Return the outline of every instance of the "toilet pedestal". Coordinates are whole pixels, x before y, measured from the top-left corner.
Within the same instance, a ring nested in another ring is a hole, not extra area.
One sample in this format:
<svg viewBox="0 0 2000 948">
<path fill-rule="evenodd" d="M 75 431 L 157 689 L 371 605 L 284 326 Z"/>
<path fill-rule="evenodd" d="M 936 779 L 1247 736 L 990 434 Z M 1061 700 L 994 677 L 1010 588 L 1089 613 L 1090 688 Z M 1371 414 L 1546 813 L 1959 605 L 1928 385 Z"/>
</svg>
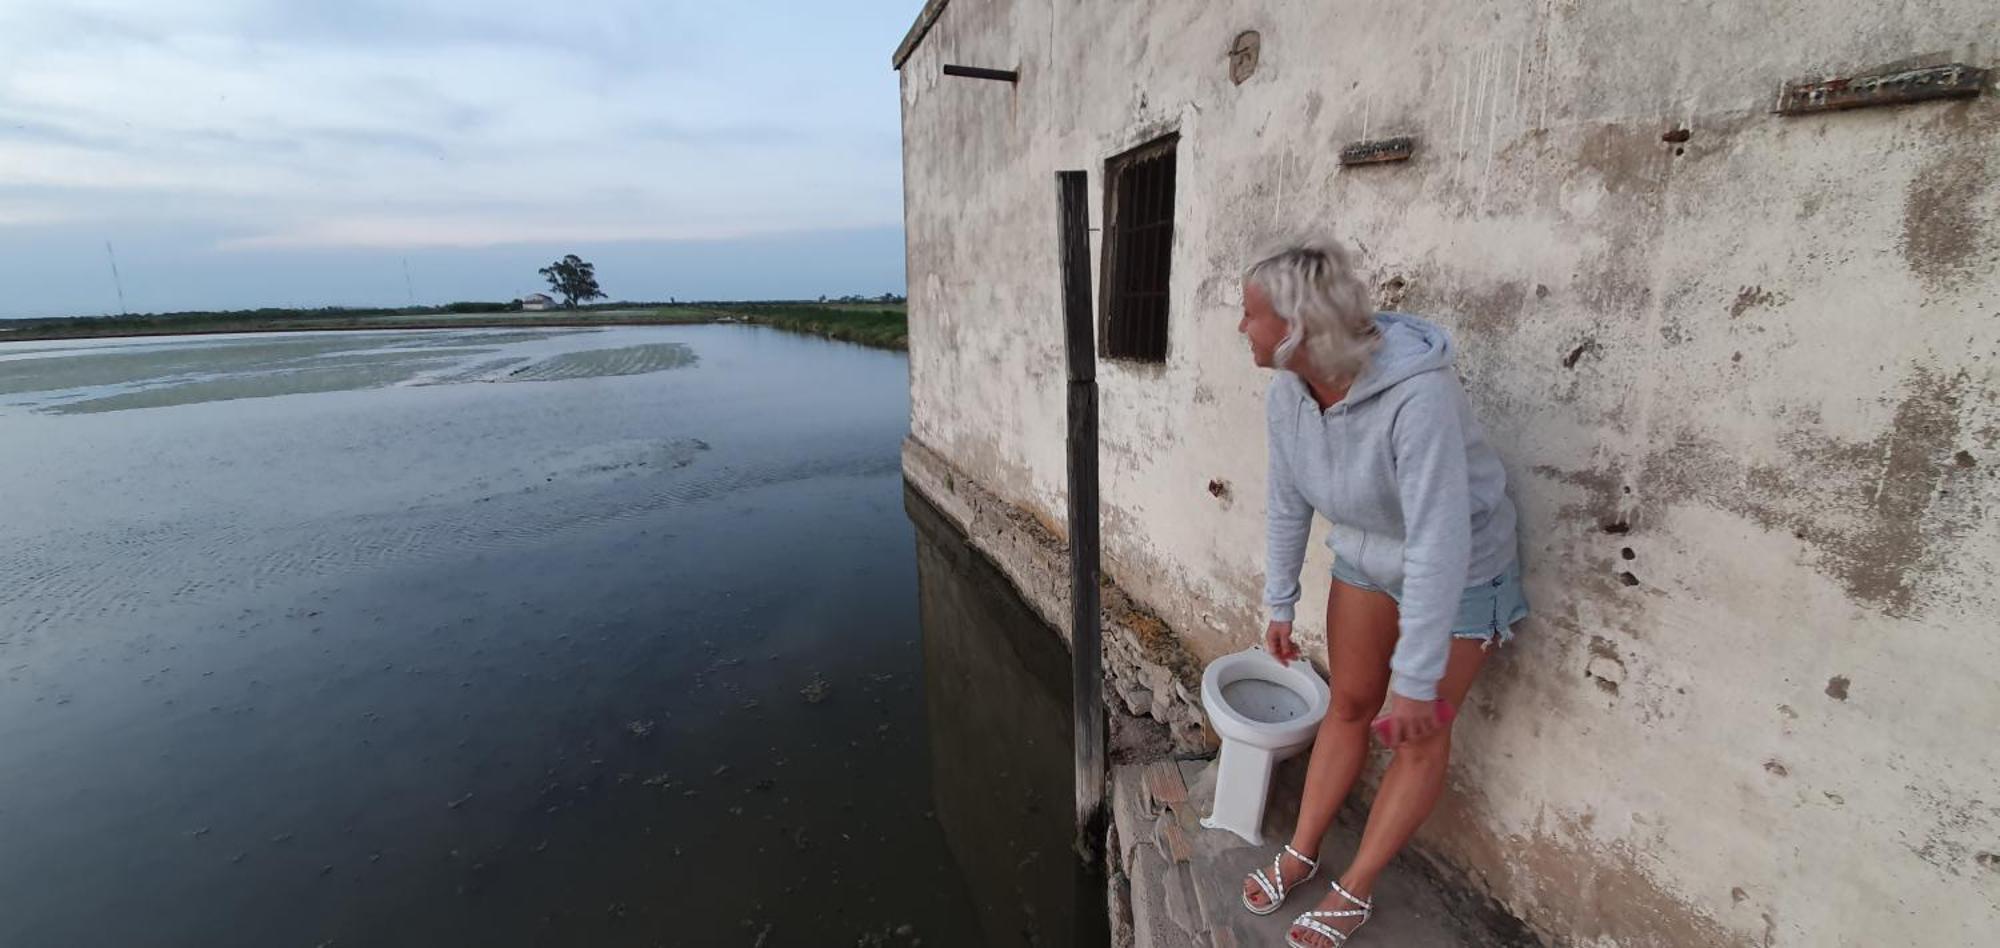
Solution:
<svg viewBox="0 0 2000 948">
<path fill-rule="evenodd" d="M 1281 663 L 1260 649 L 1252 648 L 1216 659 L 1203 671 L 1202 706 L 1222 744 L 1215 772 L 1215 794 L 1211 814 L 1201 822 L 1207 828 L 1228 830 L 1254 845 L 1262 845 L 1261 824 L 1267 805 L 1269 783 L 1276 763 L 1310 747 L 1330 702 L 1329 689 L 1310 664 L 1303 662 Z"/>
<path fill-rule="evenodd" d="M 1205 828 L 1229 830 L 1253 845 L 1262 845 L 1261 825 L 1267 803 L 1270 778 L 1274 767 L 1280 756 L 1272 751 L 1251 746 L 1239 741 L 1223 741 L 1218 761 L 1212 814 L 1200 821 Z"/>
</svg>

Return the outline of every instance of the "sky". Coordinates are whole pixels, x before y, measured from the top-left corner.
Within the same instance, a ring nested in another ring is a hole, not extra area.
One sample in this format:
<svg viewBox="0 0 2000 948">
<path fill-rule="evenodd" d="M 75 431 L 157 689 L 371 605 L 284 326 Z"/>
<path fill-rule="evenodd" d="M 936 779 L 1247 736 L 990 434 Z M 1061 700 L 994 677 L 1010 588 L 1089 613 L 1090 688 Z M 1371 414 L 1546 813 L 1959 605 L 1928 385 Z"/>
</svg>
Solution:
<svg viewBox="0 0 2000 948">
<path fill-rule="evenodd" d="M 918 0 L 682 2 L 678 0 L 328 0 L 5 0 L 0 3 L 0 318 L 280 306 L 393 305 L 508 299 L 546 288 L 534 270 L 569 252 L 593 261 L 612 299 L 774 299 L 904 291 L 898 87 L 888 59 L 922 3 Z"/>
</svg>

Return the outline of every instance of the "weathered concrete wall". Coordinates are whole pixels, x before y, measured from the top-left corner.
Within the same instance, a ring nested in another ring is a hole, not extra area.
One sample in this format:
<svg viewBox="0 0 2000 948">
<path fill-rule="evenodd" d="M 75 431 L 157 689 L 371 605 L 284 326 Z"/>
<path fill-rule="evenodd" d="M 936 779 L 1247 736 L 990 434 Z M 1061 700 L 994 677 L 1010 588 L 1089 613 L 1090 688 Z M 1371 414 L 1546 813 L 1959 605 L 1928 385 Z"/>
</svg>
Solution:
<svg viewBox="0 0 2000 948">
<path fill-rule="evenodd" d="M 2000 925 L 1999 667 L 2000 469 L 2000 96 L 1799 118 L 1768 114 L 1781 80 L 1917 61 L 1992 65 L 2000 8 L 1985 0 L 1906 3 L 1716 4 L 1609 2 L 1057 2 L 955 0 L 903 66 L 914 438 L 1060 535 L 1064 505 L 1062 352 L 1053 172 L 1084 167 L 1100 185 L 1104 159 L 1171 129 L 1180 133 L 1170 352 L 1165 365 L 1102 364 L 1106 567 L 1200 659 L 1253 644 L 1260 630 L 1263 377 L 1235 334 L 1241 269 L 1261 247 L 1303 230 L 1331 233 L 1361 250 L 1384 303 L 1439 319 L 1460 338 L 1466 383 L 1507 462 L 1523 517 L 1528 584 L 1538 615 L 1475 694 L 1449 799 L 1421 842 L 1548 935 L 1588 945 L 1983 944 Z M 1398 133 L 1422 138 L 1413 162 L 1341 170 L 1340 145 Z M 1240 86 L 1228 79 L 1227 47 L 1246 28 L 1262 33 L 1260 68 Z M 942 63 L 1020 69 L 1019 85 L 941 77 Z M 1308 559 L 1307 601 L 1325 596 L 1327 556 Z"/>
</svg>

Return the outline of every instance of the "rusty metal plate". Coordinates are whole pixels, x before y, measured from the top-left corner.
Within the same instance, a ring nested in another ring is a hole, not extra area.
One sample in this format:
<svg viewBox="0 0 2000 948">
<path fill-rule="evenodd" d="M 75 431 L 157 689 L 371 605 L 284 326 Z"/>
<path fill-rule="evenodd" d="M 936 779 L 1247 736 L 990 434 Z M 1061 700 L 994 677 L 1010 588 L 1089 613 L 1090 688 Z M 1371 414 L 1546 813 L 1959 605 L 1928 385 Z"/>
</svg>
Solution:
<svg viewBox="0 0 2000 948">
<path fill-rule="evenodd" d="M 1775 111 L 1783 116 L 1979 95 L 1990 71 L 1960 63 L 1939 66 L 1886 72 L 1869 75 L 1787 83 L 1781 88 Z"/>
<path fill-rule="evenodd" d="M 1233 42 L 1228 55 L 1230 66 L 1230 77 L 1233 83 L 1240 85 L 1255 73 L 1260 59 L 1261 37 L 1259 32 L 1251 30 L 1240 33 Z"/>
<path fill-rule="evenodd" d="M 1360 165 L 1403 161 L 1412 158 L 1417 140 L 1409 135 L 1393 138 L 1359 142 L 1343 147 L 1338 158 L 1342 165 Z"/>
</svg>

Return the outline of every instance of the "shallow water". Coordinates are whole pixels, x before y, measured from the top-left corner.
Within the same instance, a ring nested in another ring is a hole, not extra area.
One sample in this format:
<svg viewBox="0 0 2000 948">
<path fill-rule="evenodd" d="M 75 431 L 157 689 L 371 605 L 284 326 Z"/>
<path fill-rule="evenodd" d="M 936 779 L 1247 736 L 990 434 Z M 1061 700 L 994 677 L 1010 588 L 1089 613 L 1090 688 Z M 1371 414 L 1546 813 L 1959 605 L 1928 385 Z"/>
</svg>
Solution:
<svg viewBox="0 0 2000 948">
<path fill-rule="evenodd" d="M 919 501 L 906 516 L 896 453 L 907 422 L 903 357 L 747 326 L 544 332 L 359 333 L 0 345 L 0 841 L 0 945 L 1072 944 L 1078 901 L 1067 858 L 1068 732 L 1061 646 Z"/>
</svg>

